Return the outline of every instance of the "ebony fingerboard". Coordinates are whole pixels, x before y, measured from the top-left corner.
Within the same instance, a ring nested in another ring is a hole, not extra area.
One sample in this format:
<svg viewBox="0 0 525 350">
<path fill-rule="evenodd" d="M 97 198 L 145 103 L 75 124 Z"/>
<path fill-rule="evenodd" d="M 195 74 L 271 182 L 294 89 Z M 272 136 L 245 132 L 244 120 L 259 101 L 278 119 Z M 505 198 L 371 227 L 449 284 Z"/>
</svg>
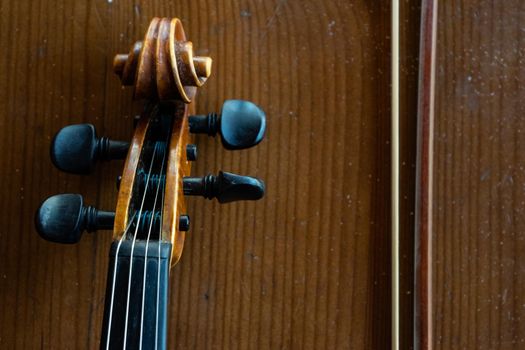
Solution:
<svg viewBox="0 0 525 350">
<path fill-rule="evenodd" d="M 150 242 L 146 248 L 146 241 L 136 241 L 133 250 L 133 258 L 131 258 L 132 252 L 132 241 L 125 240 L 120 244 L 116 241 L 112 243 L 109 262 L 102 335 L 100 349 L 135 349 L 139 349 L 142 341 L 142 349 L 166 349 L 168 283 L 171 248 L 171 243 Z M 131 284 L 129 278 L 131 269 Z M 146 276 L 144 285 L 144 271 Z"/>
</svg>

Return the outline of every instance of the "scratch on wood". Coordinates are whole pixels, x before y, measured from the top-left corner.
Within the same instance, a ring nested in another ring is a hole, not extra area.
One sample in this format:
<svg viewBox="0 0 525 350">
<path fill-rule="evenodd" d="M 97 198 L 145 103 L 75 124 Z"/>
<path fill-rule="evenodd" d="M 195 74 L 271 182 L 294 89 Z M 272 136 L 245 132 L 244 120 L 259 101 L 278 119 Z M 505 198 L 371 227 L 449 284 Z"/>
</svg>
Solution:
<svg viewBox="0 0 525 350">
<path fill-rule="evenodd" d="M 280 14 L 282 6 L 288 1 L 286 0 L 280 0 L 276 5 L 272 14 L 268 20 L 265 28 L 262 32 L 260 37 L 261 41 L 264 40 L 268 32 L 275 22 L 275 21 Z"/>
</svg>

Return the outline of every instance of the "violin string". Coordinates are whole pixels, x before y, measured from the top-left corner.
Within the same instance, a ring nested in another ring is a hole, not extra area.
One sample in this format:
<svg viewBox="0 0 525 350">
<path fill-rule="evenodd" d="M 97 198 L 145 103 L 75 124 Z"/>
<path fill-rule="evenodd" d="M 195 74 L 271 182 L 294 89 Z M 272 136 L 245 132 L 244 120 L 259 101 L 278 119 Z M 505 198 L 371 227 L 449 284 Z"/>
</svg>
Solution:
<svg viewBox="0 0 525 350">
<path fill-rule="evenodd" d="M 131 248 L 129 269 L 127 294 L 126 303 L 125 324 L 123 337 L 123 349 L 126 349 L 127 336 L 128 322 L 129 309 L 130 299 L 131 283 L 133 263 L 133 257 L 137 234 L 140 226 L 140 222 L 143 209 L 150 180 L 154 162 L 157 149 L 155 146 L 153 152 L 151 159 L 150 164 L 143 195 L 134 234 Z"/>
<path fill-rule="evenodd" d="M 127 234 L 136 216 L 137 212 L 135 212 L 129 222 L 124 232 L 120 238 L 117 246 L 114 263 L 113 270 L 113 274 L 111 295 L 109 313 L 108 332 L 106 342 L 106 349 L 109 350 L 110 337 L 111 333 L 111 328 L 113 312 L 114 296 L 115 292 L 116 280 L 116 272 L 117 268 L 118 256 L 122 242 L 124 238 Z"/>
<path fill-rule="evenodd" d="M 158 335 L 159 315 L 160 293 L 160 281 L 161 271 L 160 267 L 161 261 L 161 248 L 160 244 L 162 231 L 162 223 L 159 227 L 159 237 L 158 254 L 157 267 L 158 265 L 157 274 L 157 289 L 156 310 L 156 314 L 155 337 L 155 350 L 158 348 Z M 165 186 L 161 194 L 161 208 L 164 208 L 164 202 Z M 163 223 L 163 210 L 161 210 L 160 222 Z"/>
<path fill-rule="evenodd" d="M 162 175 L 164 170 L 165 156 L 165 145 L 164 147 L 164 156 L 162 157 L 162 161 L 156 190 L 153 204 L 152 215 L 150 221 L 147 238 L 146 240 L 145 257 L 143 276 L 142 304 L 141 311 L 140 335 L 139 344 L 139 350 L 143 349 L 142 348 L 143 329 L 144 319 L 145 297 L 146 284 L 147 266 L 148 249 L 150 238 L 154 221 L 155 221 L 155 212 L 159 191 L 162 181 Z M 160 248 L 161 241 L 159 235 L 158 244 Z M 160 269 L 160 264 L 158 264 L 158 269 Z M 160 287 L 157 283 L 157 289 Z"/>
</svg>

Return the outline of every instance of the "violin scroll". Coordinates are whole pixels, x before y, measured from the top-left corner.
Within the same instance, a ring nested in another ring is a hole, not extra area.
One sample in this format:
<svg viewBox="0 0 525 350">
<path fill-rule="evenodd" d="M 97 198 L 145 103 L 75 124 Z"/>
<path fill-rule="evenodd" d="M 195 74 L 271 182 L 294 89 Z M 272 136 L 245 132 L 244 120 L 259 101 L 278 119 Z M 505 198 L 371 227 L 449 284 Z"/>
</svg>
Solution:
<svg viewBox="0 0 525 350">
<path fill-rule="evenodd" d="M 128 54 L 117 54 L 114 59 L 113 64 L 114 71 L 120 78 L 123 85 L 128 86 L 134 86 L 134 99 L 181 100 L 189 104 L 195 95 L 197 88 L 203 85 L 211 74 L 212 58 L 193 55 L 193 43 L 187 40 L 181 21 L 177 18 L 154 18 L 151 22 L 144 39 L 135 43 Z"/>
</svg>

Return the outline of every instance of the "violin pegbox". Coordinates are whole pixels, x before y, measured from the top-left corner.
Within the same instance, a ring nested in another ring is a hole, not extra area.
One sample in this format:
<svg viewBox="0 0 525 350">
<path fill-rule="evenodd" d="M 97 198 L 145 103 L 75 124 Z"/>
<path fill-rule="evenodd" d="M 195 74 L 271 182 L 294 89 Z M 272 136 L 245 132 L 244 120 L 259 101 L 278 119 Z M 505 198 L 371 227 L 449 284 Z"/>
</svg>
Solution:
<svg viewBox="0 0 525 350">
<path fill-rule="evenodd" d="M 131 142 L 114 141 L 104 137 L 98 137 L 93 126 L 86 124 L 69 126 L 59 131 L 51 146 L 53 163 L 61 170 L 78 174 L 90 173 L 98 160 L 125 159 L 123 171 L 119 181 L 116 212 L 103 212 L 84 205 L 81 196 L 65 194 L 44 202 L 36 215 L 36 227 L 43 238 L 61 243 L 74 243 L 78 241 L 83 230 L 113 229 L 113 241 L 154 242 L 170 245 L 172 266 L 179 260 L 184 245 L 185 233 L 191 227 L 184 196 L 202 196 L 209 199 L 216 198 L 221 204 L 241 200 L 257 200 L 263 197 L 265 190 L 264 182 L 254 177 L 242 176 L 222 171 L 216 176 L 211 174 L 201 177 L 191 177 L 191 162 L 197 159 L 197 148 L 192 141 L 192 134 L 203 133 L 212 136 L 219 134 L 223 145 L 227 150 L 245 149 L 259 144 L 266 133 L 266 114 L 253 102 L 238 100 L 226 100 L 220 113 L 196 115 L 193 100 L 199 87 L 203 86 L 211 74 L 212 58 L 193 55 L 193 44 L 188 41 L 180 20 L 176 18 L 153 18 L 143 40 L 135 43 L 127 54 L 116 54 L 113 63 L 114 71 L 120 78 L 123 86 L 133 86 L 135 99 L 146 99 L 146 107 L 135 127 Z M 64 211 L 68 218 L 62 217 Z"/>
<path fill-rule="evenodd" d="M 189 228 L 189 217 L 186 213 L 186 208 L 182 186 L 182 179 L 190 174 L 192 160 L 196 159 L 196 147 L 191 144 L 188 123 L 188 116 L 195 106 L 191 103 L 196 94 L 197 88 L 202 86 L 211 74 L 212 59 L 208 57 L 194 56 L 192 43 L 187 40 L 180 19 L 154 18 L 151 22 L 143 41 L 135 43 L 128 54 L 117 54 L 114 59 L 114 70 L 124 86 L 134 86 L 134 99 L 147 99 L 152 109 L 145 112 L 138 123 L 132 144 L 126 162 L 120 184 L 114 230 L 114 239 L 120 239 L 128 229 L 135 208 L 139 207 L 137 192 L 143 191 L 149 175 L 141 166 L 142 152 L 147 146 L 151 149 L 153 145 L 146 146 L 152 137 L 164 145 L 164 168 L 152 176 L 162 182 L 162 200 L 155 209 L 161 213 L 160 233 L 158 239 L 172 244 L 172 264 L 179 260 L 183 246 L 185 233 Z"/>
<path fill-rule="evenodd" d="M 145 238 L 144 230 L 159 231 L 152 238 L 174 244 L 173 252 L 182 251 L 183 234 L 189 227 L 182 188 L 182 178 L 190 174 L 190 161 L 196 158 L 196 148 L 191 145 L 188 122 L 188 114 L 194 107 L 189 105 L 195 96 L 197 89 L 204 84 L 211 73 L 212 60 L 208 57 L 194 56 L 192 43 L 188 41 L 180 20 L 176 18 L 154 18 L 150 24 L 143 41 L 136 42 L 128 54 L 117 54 L 114 59 L 114 71 L 120 78 L 123 86 L 134 86 L 134 100 L 147 100 L 146 107 L 135 127 L 131 142 L 117 141 L 98 136 L 94 126 L 89 124 L 70 125 L 59 131 L 53 140 L 51 147 L 51 157 L 54 164 L 60 170 L 75 174 L 89 174 L 100 160 L 125 159 L 124 170 L 118 181 L 119 191 L 116 210 L 112 212 L 103 212 L 83 204 L 82 196 L 65 194 L 52 197 L 41 205 L 35 217 L 36 228 L 43 238 L 60 243 L 77 243 L 83 230 L 113 229 L 115 240 L 128 239 L 130 232 L 134 231 L 132 237 Z M 162 189 L 156 199 L 147 191 Z"/>
</svg>

